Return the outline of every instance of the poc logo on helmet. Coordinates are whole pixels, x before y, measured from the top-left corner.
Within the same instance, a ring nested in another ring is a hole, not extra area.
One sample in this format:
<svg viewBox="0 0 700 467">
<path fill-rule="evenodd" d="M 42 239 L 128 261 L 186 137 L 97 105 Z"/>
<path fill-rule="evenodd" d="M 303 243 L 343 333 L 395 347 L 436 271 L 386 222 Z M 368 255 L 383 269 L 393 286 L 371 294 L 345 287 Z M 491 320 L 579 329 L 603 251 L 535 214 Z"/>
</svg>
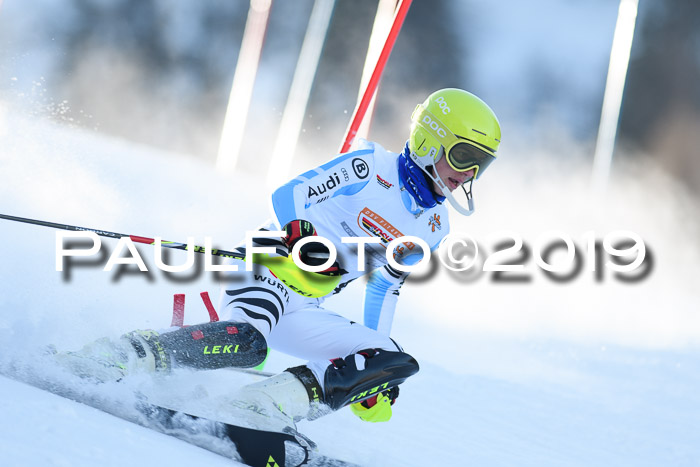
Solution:
<svg viewBox="0 0 700 467">
<path fill-rule="evenodd" d="M 422 122 L 426 124 L 442 138 L 446 137 L 446 132 L 438 123 L 434 121 L 427 115 L 425 115 L 422 120 Z"/>
<path fill-rule="evenodd" d="M 446 115 L 451 112 L 450 108 L 447 104 L 444 98 L 444 97 L 441 96 L 436 99 L 436 102 L 442 111 L 444 115 Z"/>
</svg>

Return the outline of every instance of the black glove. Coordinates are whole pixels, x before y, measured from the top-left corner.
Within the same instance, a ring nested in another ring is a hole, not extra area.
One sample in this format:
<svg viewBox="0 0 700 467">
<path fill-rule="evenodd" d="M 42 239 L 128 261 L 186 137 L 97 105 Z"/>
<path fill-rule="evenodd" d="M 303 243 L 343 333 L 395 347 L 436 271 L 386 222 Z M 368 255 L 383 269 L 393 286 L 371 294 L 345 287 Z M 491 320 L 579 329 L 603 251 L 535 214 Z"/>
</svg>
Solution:
<svg viewBox="0 0 700 467">
<path fill-rule="evenodd" d="M 282 240 L 288 248 L 290 253 L 297 242 L 303 238 L 317 235 L 315 228 L 309 221 L 301 220 L 293 220 L 286 224 L 282 229 L 286 232 L 286 236 Z M 324 245 L 317 242 L 311 242 L 302 246 L 299 251 L 300 258 L 303 263 L 310 266 L 316 266 L 324 264 L 330 256 L 330 250 Z M 337 260 L 331 267 L 317 273 L 324 275 L 335 276 L 344 273 Z"/>
</svg>

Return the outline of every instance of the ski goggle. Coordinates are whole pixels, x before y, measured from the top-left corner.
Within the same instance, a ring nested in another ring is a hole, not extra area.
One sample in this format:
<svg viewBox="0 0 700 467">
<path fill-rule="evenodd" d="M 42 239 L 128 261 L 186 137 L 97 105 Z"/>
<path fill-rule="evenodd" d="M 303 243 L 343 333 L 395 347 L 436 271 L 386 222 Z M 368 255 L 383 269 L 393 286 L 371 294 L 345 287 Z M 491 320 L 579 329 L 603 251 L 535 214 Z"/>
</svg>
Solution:
<svg viewBox="0 0 700 467">
<path fill-rule="evenodd" d="M 478 147 L 479 143 L 474 142 L 453 133 L 439 120 L 430 112 L 426 108 L 419 104 L 412 115 L 412 119 L 435 138 L 438 140 L 444 149 L 449 166 L 456 171 L 461 172 L 466 172 L 473 169 L 475 180 L 491 163 L 496 158 L 485 150 Z M 439 153 L 435 160 L 439 160 L 441 154 Z"/>
</svg>

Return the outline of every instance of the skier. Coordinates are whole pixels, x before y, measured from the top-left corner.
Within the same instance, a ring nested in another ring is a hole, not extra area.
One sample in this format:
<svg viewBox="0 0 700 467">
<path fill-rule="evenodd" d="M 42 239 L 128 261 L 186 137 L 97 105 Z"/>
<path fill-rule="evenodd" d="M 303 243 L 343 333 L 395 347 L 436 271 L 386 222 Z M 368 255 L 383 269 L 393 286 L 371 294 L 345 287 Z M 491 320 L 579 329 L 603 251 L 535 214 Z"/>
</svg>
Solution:
<svg viewBox="0 0 700 467">
<path fill-rule="evenodd" d="M 168 332 L 136 331 L 123 335 L 118 344 L 103 339 L 79 351 L 61 354 L 62 359 L 95 375 L 94 361 L 98 359 L 103 379 L 118 379 L 138 367 L 161 372 L 177 366 L 205 369 L 258 366 L 266 357 L 268 347 L 309 361 L 265 380 L 244 387 L 234 398 L 267 420 L 266 428 L 279 429 L 303 418 L 312 419 L 347 405 L 363 420 L 372 422 L 389 421 L 400 383 L 418 371 L 418 363 L 389 336 L 399 292 L 407 274 L 388 264 L 386 246 L 396 237 L 415 236 L 425 240 L 431 249 L 436 249 L 449 230 L 446 199 L 459 214 L 473 213 L 472 184 L 495 159 L 500 140 L 500 126 L 494 113 L 481 99 L 463 90 L 451 88 L 434 92 L 413 111 L 410 136 L 401 154 L 389 152 L 376 143 L 362 141 L 356 150 L 339 156 L 278 188 L 272 195 L 273 220 L 263 228 L 287 233 L 281 240 L 262 239 L 257 242 L 291 252 L 297 242 L 318 235 L 330 240 L 338 251 L 338 260 L 320 274 L 342 274 L 342 282 L 333 293 L 341 293 L 348 282 L 369 273 L 364 300 L 364 326 L 323 308 L 323 299 L 305 297 L 289 288 L 263 266 L 252 273 L 237 273 L 222 287 L 219 313 L 222 320 Z M 300 248 L 301 261 L 310 265 L 328 264 L 329 250 L 313 241 Z M 390 252 L 398 263 L 412 266 L 422 259 L 422 248 L 406 241 Z M 362 245 L 341 242 L 341 237 L 375 237 L 379 242 Z M 364 266 L 358 263 L 359 250 L 364 248 Z M 99 354 L 99 359 L 84 356 Z M 242 272 L 245 263 L 238 262 Z"/>
</svg>

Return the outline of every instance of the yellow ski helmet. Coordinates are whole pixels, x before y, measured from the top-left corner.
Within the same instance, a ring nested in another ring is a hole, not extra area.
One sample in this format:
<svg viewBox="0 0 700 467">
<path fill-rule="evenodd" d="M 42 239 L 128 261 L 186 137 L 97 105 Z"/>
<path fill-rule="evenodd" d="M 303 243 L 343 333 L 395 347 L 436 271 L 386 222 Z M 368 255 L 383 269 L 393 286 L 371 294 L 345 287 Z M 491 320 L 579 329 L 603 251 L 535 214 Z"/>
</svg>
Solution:
<svg viewBox="0 0 700 467">
<path fill-rule="evenodd" d="M 451 168 L 462 173 L 474 169 L 474 179 L 478 178 L 495 158 L 501 136 L 500 125 L 495 114 L 489 106 L 475 95 L 461 89 L 447 88 L 432 93 L 423 103 L 418 105 L 412 115 L 412 123 L 409 141 L 410 157 L 440 186 L 445 187 L 436 171 L 431 171 L 426 168 L 433 165 L 445 155 Z M 456 202 L 447 189 L 442 192 L 459 212 L 468 215 L 473 212 L 470 184 L 469 191 L 464 190 L 469 204 L 468 209 Z"/>
</svg>

